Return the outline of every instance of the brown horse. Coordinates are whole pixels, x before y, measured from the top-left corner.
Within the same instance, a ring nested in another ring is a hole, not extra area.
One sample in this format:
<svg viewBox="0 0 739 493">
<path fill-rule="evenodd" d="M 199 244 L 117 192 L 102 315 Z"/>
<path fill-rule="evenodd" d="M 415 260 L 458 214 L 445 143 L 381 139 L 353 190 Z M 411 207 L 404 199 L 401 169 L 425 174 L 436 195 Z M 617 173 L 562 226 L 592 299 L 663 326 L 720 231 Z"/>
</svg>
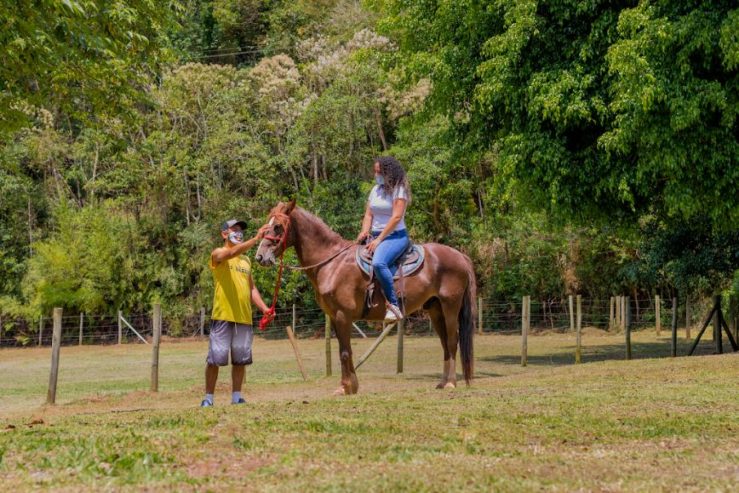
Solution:
<svg viewBox="0 0 739 493">
<path fill-rule="evenodd" d="M 343 238 L 332 230 L 320 219 L 291 203 L 280 203 L 271 211 L 264 238 L 257 249 L 256 260 L 263 266 L 275 265 L 279 256 L 289 247 L 294 247 L 301 266 L 307 267 L 306 272 L 312 284 L 320 307 L 331 320 L 339 342 L 342 371 L 341 386 L 336 393 L 352 394 L 358 391 L 358 382 L 353 362 L 350 338 L 353 322 L 362 318 L 368 279 L 356 264 L 355 256 L 357 245 Z M 459 251 L 444 245 L 431 243 L 425 245 L 425 261 L 421 269 L 400 281 L 399 297 L 403 298 L 406 315 L 421 309 L 426 310 L 441 341 L 444 355 L 443 374 L 437 388 L 456 388 L 456 351 L 459 343 L 464 377 L 468 385 L 473 373 L 473 338 L 476 316 L 476 280 L 471 260 Z M 372 309 L 363 318 L 367 320 L 383 320 L 386 309 L 381 289 L 375 289 Z"/>
</svg>

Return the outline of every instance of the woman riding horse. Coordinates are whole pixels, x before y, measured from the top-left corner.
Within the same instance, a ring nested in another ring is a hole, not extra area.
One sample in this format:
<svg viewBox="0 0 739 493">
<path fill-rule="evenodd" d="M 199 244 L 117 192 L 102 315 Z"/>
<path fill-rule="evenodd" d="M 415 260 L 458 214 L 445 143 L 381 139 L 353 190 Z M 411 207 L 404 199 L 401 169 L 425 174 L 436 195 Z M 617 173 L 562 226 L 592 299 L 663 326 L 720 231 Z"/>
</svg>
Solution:
<svg viewBox="0 0 739 493">
<path fill-rule="evenodd" d="M 393 322 L 403 317 L 394 288 L 391 267 L 409 246 L 409 242 L 404 219 L 407 204 L 410 200 L 410 189 L 405 171 L 396 159 L 390 156 L 377 158 L 374 163 L 374 169 L 376 185 L 372 188 L 367 203 L 361 231 L 356 239 L 360 244 L 368 237 L 373 238 L 367 247 L 368 252 L 373 253 L 372 266 L 375 275 L 379 281 L 387 302 L 387 311 L 384 318 L 385 322 Z"/>
<path fill-rule="evenodd" d="M 263 266 L 275 265 L 287 248 L 294 247 L 301 269 L 305 271 L 313 287 L 318 304 L 331 321 L 339 341 L 342 372 L 341 387 L 336 391 L 340 394 L 352 394 L 358 391 L 358 382 L 352 357 L 351 338 L 353 322 L 357 320 L 383 320 L 387 310 L 379 300 L 373 300 L 372 307 L 365 313 L 366 276 L 356 263 L 357 244 L 342 238 L 318 218 L 295 205 L 295 201 L 288 203 L 279 203 L 271 211 L 263 239 L 254 258 Z M 456 354 L 459 347 L 464 378 L 469 385 L 473 371 L 473 338 L 476 316 L 476 286 L 474 270 L 470 258 L 449 246 L 431 243 L 424 245 L 425 257 L 422 267 L 413 274 L 403 278 L 403 296 L 406 313 L 425 309 L 442 343 L 444 361 L 442 378 L 436 388 L 454 388 L 456 384 Z"/>
</svg>

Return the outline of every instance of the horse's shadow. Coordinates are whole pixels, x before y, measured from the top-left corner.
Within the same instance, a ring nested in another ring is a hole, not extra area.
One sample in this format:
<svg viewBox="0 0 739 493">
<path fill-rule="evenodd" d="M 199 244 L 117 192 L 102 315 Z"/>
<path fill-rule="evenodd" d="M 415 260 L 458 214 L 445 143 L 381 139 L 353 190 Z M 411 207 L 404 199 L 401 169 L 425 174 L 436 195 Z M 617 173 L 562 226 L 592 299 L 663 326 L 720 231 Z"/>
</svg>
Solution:
<svg viewBox="0 0 739 493">
<path fill-rule="evenodd" d="M 442 372 L 436 373 L 423 373 L 410 375 L 403 375 L 406 380 L 416 381 L 420 381 L 437 380 L 441 378 Z M 475 379 L 504 377 L 504 375 L 497 373 L 486 371 L 481 371 L 475 370 L 474 375 Z M 461 373 L 457 373 L 458 380 L 463 380 Z"/>
</svg>

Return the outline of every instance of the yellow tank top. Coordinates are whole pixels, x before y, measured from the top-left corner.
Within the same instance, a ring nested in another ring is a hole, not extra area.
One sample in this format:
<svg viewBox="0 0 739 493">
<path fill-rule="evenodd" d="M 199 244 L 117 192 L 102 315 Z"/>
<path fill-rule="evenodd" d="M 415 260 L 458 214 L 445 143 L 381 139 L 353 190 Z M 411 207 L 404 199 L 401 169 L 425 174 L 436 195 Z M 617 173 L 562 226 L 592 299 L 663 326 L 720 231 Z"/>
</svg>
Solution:
<svg viewBox="0 0 739 493">
<path fill-rule="evenodd" d="M 251 289 L 249 278 L 251 271 L 251 264 L 247 257 L 235 257 L 214 265 L 211 257 L 209 264 L 214 276 L 215 288 L 211 319 L 228 321 L 252 325 Z"/>
</svg>

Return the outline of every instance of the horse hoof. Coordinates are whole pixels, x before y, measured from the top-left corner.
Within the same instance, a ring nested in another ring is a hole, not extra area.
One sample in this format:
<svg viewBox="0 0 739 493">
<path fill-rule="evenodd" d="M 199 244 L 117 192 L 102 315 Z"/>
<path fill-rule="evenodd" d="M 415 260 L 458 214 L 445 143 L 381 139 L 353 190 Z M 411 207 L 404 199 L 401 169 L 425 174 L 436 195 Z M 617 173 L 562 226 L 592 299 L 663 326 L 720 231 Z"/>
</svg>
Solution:
<svg viewBox="0 0 739 493">
<path fill-rule="evenodd" d="M 436 385 L 436 389 L 441 389 L 445 388 L 445 382 L 442 381 Z"/>
<path fill-rule="evenodd" d="M 334 391 L 334 395 L 338 395 L 336 396 L 342 395 L 346 395 L 347 393 L 344 387 L 340 387 Z"/>
<path fill-rule="evenodd" d="M 446 389 L 452 389 L 456 388 L 456 384 L 452 382 L 449 382 L 445 384 L 443 388 Z"/>
</svg>

